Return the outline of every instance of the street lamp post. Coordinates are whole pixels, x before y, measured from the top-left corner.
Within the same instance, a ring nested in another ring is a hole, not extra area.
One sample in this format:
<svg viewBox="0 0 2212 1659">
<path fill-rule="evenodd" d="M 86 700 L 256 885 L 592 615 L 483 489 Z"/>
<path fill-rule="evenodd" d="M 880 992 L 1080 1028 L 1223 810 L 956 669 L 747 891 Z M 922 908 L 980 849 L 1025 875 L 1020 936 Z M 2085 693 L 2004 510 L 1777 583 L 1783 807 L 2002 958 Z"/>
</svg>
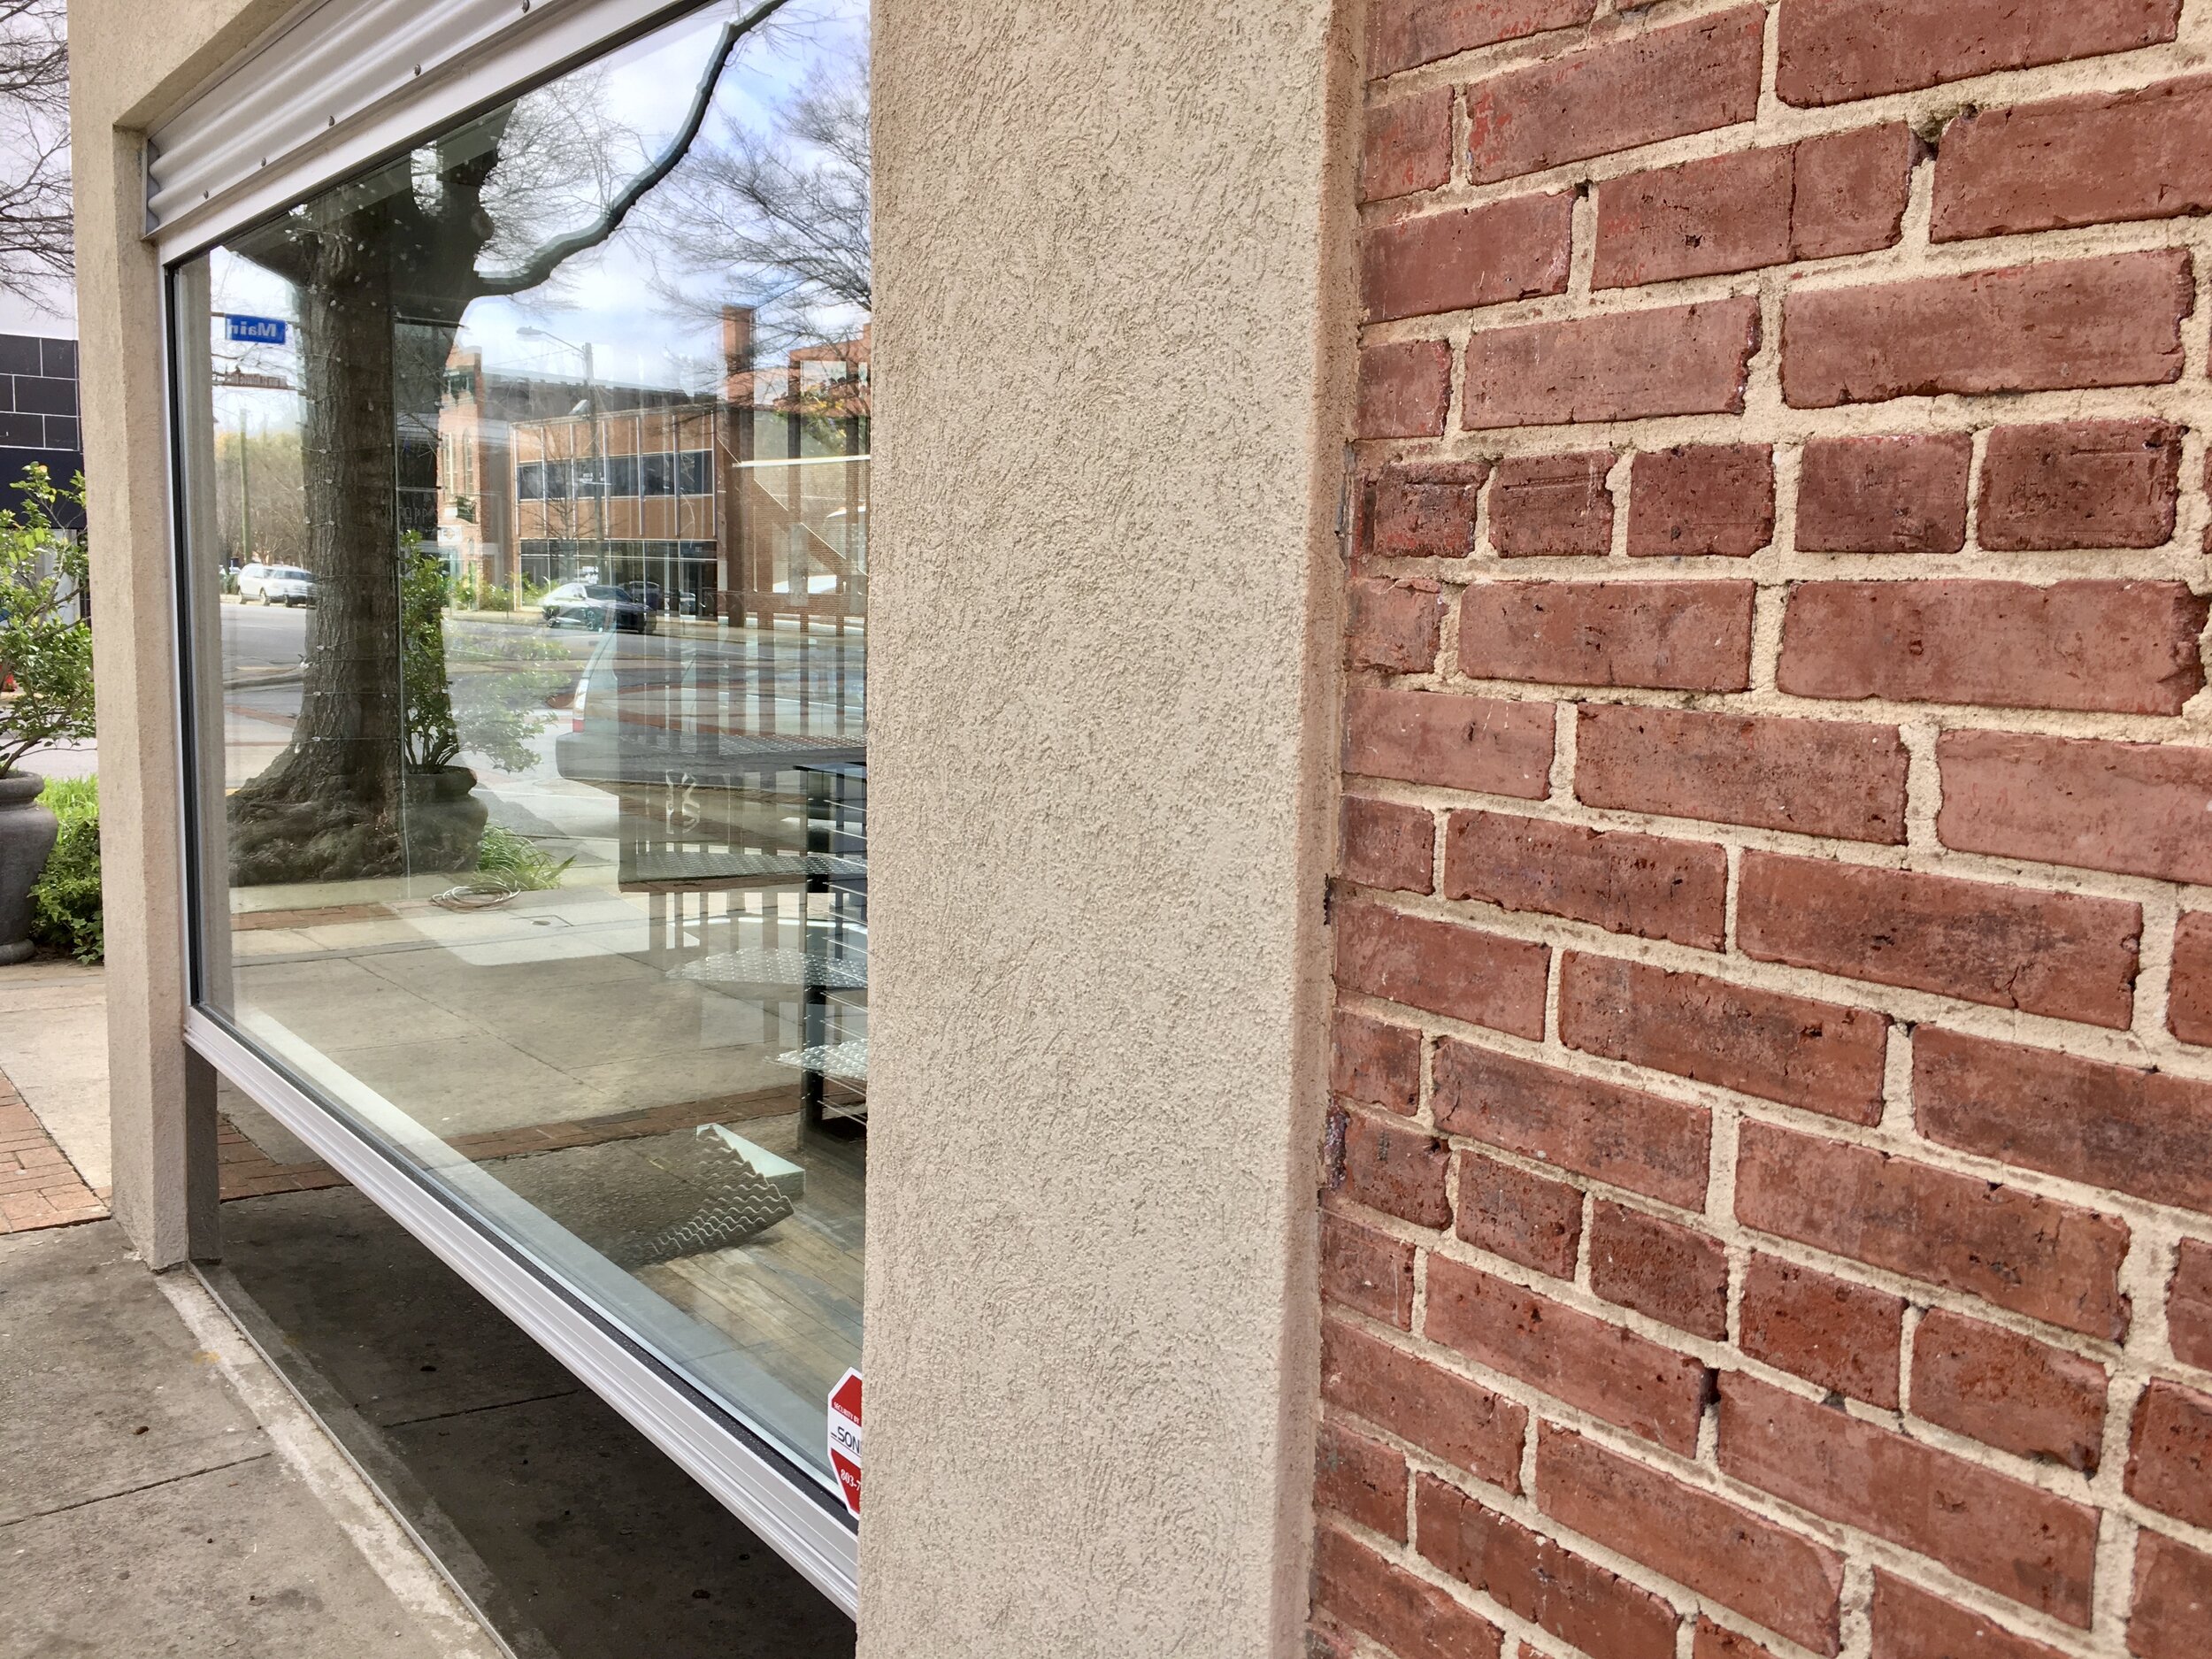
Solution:
<svg viewBox="0 0 2212 1659">
<path fill-rule="evenodd" d="M 595 538 L 604 550 L 609 540 L 608 528 L 609 501 L 597 418 L 594 370 L 594 349 L 591 342 L 573 342 L 536 326 L 526 326 L 517 330 L 519 337 L 542 340 L 577 351 L 581 357 L 583 374 L 583 408 L 588 428 L 588 453 L 596 494 Z"/>
</svg>

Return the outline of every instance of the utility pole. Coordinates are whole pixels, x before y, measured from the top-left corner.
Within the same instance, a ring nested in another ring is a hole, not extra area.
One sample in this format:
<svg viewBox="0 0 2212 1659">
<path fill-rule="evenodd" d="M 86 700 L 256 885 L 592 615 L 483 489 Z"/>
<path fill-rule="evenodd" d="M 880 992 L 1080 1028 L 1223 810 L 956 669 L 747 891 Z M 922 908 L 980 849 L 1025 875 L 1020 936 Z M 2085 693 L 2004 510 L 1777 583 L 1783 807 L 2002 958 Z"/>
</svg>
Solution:
<svg viewBox="0 0 2212 1659">
<path fill-rule="evenodd" d="M 609 498 L 595 396 L 593 343 L 588 341 L 580 344 L 587 420 L 589 427 L 589 451 L 597 496 L 595 532 L 599 547 L 602 581 L 608 581 Z"/>
<path fill-rule="evenodd" d="M 241 483 L 241 517 L 242 565 L 252 563 L 250 529 L 250 505 L 248 413 L 242 406 L 240 413 L 239 444 Z"/>
</svg>

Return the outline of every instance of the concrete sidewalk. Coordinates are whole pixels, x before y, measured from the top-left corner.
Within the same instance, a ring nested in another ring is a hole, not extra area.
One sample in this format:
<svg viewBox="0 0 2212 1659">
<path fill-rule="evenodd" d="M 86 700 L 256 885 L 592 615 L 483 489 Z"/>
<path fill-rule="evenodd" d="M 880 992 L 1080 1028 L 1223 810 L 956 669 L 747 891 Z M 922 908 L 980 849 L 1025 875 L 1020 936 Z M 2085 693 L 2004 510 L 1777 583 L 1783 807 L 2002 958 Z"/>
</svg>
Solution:
<svg viewBox="0 0 2212 1659">
<path fill-rule="evenodd" d="M 49 961 L 0 970 L 0 1575 L 9 1611 L 0 1621 L 0 1659 L 68 1655 L 393 1655 L 395 1659 L 494 1659 L 505 1652 L 190 1270 L 149 1274 L 105 1213 L 106 1125 L 104 985 L 97 972 Z"/>
</svg>

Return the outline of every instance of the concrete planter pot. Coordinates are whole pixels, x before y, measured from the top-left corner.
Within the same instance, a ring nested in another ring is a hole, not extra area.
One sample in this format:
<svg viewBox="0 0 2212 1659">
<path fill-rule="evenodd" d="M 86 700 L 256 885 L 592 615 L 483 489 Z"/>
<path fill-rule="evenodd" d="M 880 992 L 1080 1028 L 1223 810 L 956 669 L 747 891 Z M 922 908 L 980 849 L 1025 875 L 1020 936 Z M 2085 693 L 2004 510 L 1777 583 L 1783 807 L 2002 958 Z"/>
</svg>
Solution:
<svg viewBox="0 0 2212 1659">
<path fill-rule="evenodd" d="M 453 764 L 434 772 L 409 773 L 404 780 L 406 822 L 405 841 L 408 869 L 414 872 L 469 872 L 476 867 L 488 817 L 488 807 L 472 794 L 477 776 L 471 769 Z"/>
<path fill-rule="evenodd" d="M 58 835 L 58 823 L 55 814 L 37 802 L 45 780 L 37 775 L 19 771 L 0 777 L 0 965 L 28 959 L 35 949 L 29 940 L 30 892 L 41 875 Z"/>
</svg>

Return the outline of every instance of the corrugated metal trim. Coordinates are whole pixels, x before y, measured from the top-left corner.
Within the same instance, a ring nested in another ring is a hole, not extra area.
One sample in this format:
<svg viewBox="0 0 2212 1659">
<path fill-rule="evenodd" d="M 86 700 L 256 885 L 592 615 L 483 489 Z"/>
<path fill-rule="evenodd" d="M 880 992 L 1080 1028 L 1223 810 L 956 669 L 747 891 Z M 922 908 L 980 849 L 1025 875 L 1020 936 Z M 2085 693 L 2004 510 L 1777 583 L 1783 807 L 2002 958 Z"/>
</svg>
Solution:
<svg viewBox="0 0 2212 1659">
<path fill-rule="evenodd" d="M 185 223 L 232 218 L 221 211 L 250 194 L 259 212 L 328 180 L 320 172 L 303 173 L 295 188 L 269 201 L 269 187 L 314 157 L 351 167 L 382 148 L 457 116 L 508 85 L 519 85 L 599 42 L 702 4 L 693 0 L 319 0 L 149 134 L 148 234 L 167 239 Z"/>
</svg>

